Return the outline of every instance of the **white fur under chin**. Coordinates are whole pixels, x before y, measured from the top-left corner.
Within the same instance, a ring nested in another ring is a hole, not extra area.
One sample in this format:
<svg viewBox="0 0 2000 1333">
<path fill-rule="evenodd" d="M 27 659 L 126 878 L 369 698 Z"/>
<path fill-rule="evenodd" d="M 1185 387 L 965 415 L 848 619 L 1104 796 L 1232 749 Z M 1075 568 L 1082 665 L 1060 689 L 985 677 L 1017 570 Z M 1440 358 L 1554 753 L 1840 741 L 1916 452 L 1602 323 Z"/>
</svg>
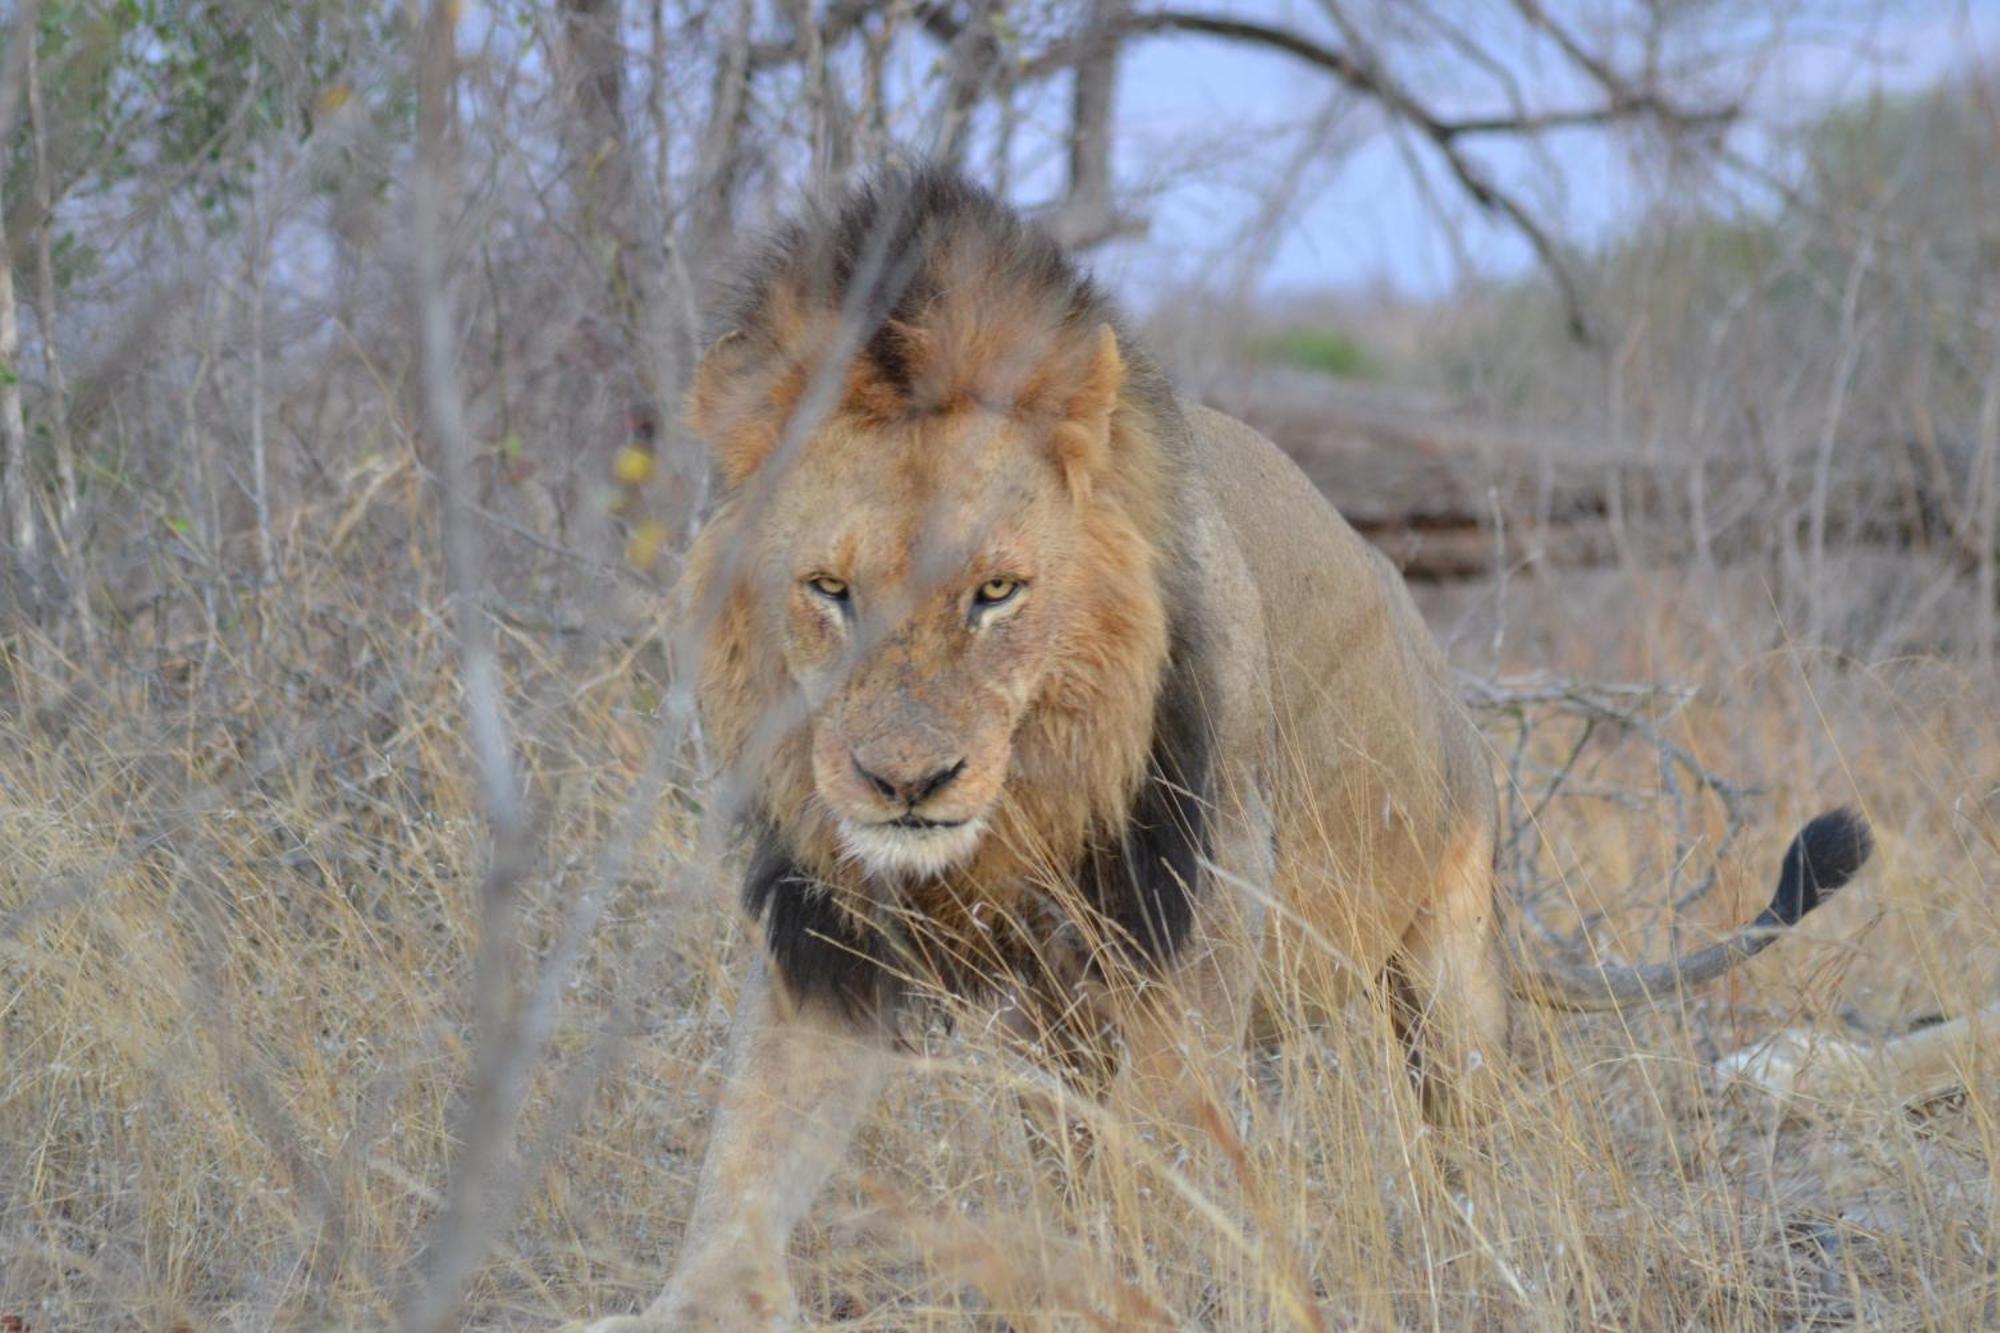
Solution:
<svg viewBox="0 0 2000 1333">
<path fill-rule="evenodd" d="M 873 878 L 890 880 L 935 878 L 971 857 L 986 829 L 983 816 L 954 827 L 918 829 L 857 824 L 842 819 L 840 833 L 844 853 Z"/>
</svg>

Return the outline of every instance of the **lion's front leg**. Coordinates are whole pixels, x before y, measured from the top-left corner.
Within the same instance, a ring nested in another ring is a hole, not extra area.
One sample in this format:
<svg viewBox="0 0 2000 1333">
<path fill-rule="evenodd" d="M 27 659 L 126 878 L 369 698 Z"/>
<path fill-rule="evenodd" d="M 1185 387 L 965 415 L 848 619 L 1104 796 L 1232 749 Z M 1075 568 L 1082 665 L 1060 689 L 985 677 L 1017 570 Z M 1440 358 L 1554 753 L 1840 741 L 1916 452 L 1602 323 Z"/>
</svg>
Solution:
<svg viewBox="0 0 2000 1333">
<path fill-rule="evenodd" d="M 888 1054 L 886 1039 L 818 1002 L 800 1002 L 772 976 L 768 962 L 760 958 L 739 1005 L 729 1062 L 729 1081 L 717 1113 L 695 1205 L 674 1273 L 661 1297 L 637 1320 L 606 1321 L 598 1327 L 621 1330 L 749 1330 L 786 1328 L 797 1320 L 797 1303 L 785 1270 L 788 1239 L 847 1146 L 878 1090 Z"/>
<path fill-rule="evenodd" d="M 1127 1053 L 1112 1090 L 1114 1104 L 1141 1110 L 1185 1130 L 1207 1133 L 1216 1112 L 1226 1113 L 1246 1071 L 1245 1049 L 1274 868 L 1272 821 L 1264 800 L 1248 779 L 1238 775 L 1221 807 L 1227 814 L 1216 821 L 1212 859 L 1203 867 L 1198 927 L 1160 978 L 1133 991 L 1115 987 L 1114 1013 Z"/>
<path fill-rule="evenodd" d="M 1266 1328 L 1284 1321 L 1250 1292 L 1226 1293 L 1208 1264 L 1217 1231 L 1254 1235 L 1260 1222 L 1235 1166 L 1241 1165 L 1248 1072 L 1245 1043 L 1257 975 L 1270 873 L 1268 833 L 1223 824 L 1200 889 L 1198 923 L 1158 973 L 1107 977 L 1101 1001 L 1119 1057 L 1102 1092 L 1103 1116 L 1076 1160 L 1113 1199 L 1112 1216 L 1130 1220 L 1121 1226 L 1121 1246 L 1135 1267 L 1129 1277 L 1161 1295 L 1170 1307 L 1213 1308 L 1219 1323 Z"/>
</svg>

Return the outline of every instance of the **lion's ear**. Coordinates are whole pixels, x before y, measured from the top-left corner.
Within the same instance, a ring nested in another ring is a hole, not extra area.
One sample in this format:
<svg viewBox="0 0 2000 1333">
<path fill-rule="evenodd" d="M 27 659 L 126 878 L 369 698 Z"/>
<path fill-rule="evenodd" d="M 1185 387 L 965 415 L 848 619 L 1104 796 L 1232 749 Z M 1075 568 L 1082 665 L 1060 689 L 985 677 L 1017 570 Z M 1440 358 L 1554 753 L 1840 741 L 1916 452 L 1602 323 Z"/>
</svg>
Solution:
<svg viewBox="0 0 2000 1333">
<path fill-rule="evenodd" d="M 1099 326 L 1053 438 L 1059 464 L 1079 495 L 1087 495 L 1090 483 L 1109 463 L 1111 422 L 1125 384 L 1125 366 L 1114 329 L 1107 322 Z"/>
<path fill-rule="evenodd" d="M 697 366 L 687 397 L 687 417 L 695 433 L 708 443 L 728 487 L 735 487 L 755 473 L 774 450 L 777 440 L 767 393 L 761 392 L 747 363 L 747 341 L 740 332 L 731 331 L 712 344 Z"/>
</svg>

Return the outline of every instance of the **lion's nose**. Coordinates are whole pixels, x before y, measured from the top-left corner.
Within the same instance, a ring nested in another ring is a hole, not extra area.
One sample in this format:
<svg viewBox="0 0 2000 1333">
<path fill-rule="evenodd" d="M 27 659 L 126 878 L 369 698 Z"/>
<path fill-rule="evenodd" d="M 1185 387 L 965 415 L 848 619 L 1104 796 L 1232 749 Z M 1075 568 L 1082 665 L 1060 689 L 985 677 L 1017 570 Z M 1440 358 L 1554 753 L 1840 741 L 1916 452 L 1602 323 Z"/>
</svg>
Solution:
<svg viewBox="0 0 2000 1333">
<path fill-rule="evenodd" d="M 856 771 L 877 793 L 890 800 L 913 807 L 939 792 L 955 779 L 965 769 L 965 761 L 960 759 L 948 765 L 912 776 L 895 772 L 884 773 L 871 770 L 856 757 L 853 761 Z"/>
</svg>

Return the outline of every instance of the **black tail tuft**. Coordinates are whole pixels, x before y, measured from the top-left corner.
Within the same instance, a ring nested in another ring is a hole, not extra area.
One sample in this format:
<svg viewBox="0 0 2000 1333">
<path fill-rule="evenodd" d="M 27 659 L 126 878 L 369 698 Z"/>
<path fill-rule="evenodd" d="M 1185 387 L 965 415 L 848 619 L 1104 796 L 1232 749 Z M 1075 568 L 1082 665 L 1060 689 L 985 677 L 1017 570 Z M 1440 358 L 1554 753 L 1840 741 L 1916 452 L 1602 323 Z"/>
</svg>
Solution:
<svg viewBox="0 0 2000 1333">
<path fill-rule="evenodd" d="M 1865 821 L 1852 810 L 1842 808 L 1823 813 L 1809 821 L 1794 839 L 1786 853 L 1777 890 L 1758 924 L 1792 926 L 1820 905 L 1858 872 L 1873 851 L 1873 837 Z"/>
</svg>

